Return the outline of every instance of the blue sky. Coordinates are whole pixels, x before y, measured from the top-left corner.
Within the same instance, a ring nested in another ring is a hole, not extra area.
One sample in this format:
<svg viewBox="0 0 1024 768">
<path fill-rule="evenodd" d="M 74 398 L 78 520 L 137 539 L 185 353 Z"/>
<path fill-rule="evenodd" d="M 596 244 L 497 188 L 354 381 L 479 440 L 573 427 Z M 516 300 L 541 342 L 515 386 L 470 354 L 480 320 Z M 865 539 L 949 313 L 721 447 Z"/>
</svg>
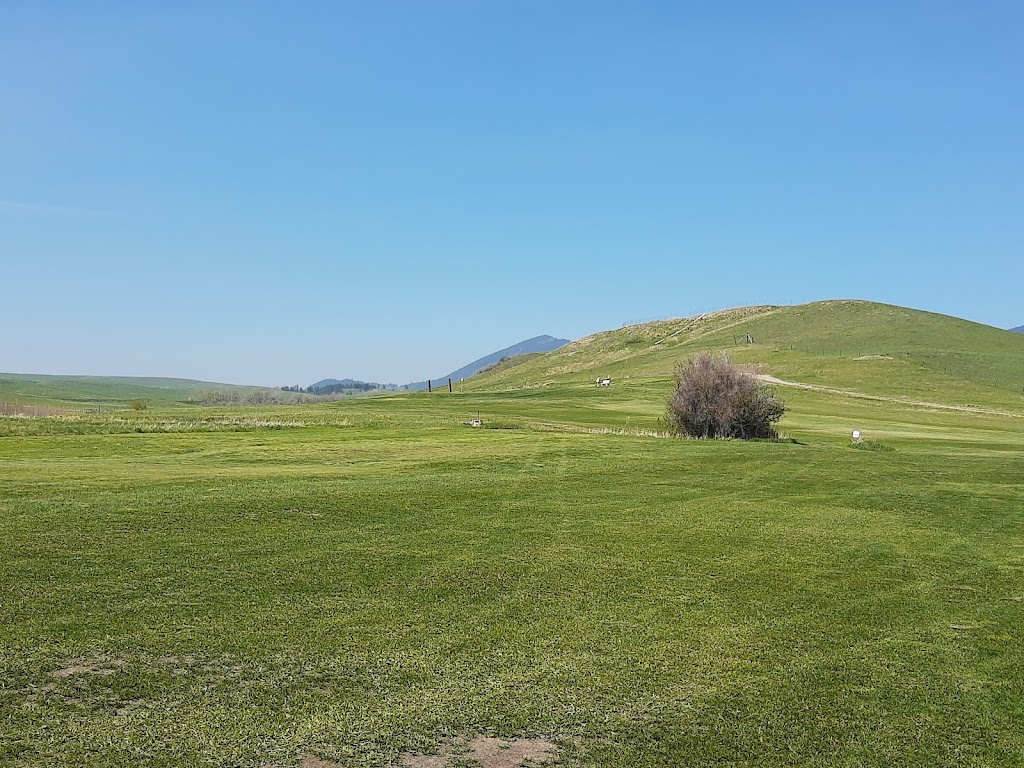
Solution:
<svg viewBox="0 0 1024 768">
<path fill-rule="evenodd" d="M 1024 51 L 1024 5 L 1018 2 L 888 2 L 835 3 L 543 1 L 214 3 L 8 2 L 0 26 L 0 371 L 176 376 L 273 385 L 344 376 L 397 383 L 439 375 L 483 354 L 539 333 L 574 338 L 627 323 L 755 303 L 793 303 L 829 298 L 863 298 L 929 309 L 1003 327 L 1024 324 Z"/>
</svg>

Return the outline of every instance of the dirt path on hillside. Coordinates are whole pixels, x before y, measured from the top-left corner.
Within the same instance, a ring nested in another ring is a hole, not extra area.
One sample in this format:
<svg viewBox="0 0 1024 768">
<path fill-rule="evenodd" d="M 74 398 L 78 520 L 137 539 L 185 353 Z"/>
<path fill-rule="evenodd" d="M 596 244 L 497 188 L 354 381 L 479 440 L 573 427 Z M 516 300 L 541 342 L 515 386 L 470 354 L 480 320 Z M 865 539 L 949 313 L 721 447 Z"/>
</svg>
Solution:
<svg viewBox="0 0 1024 768">
<path fill-rule="evenodd" d="M 1018 418 L 1024 418 L 1024 414 L 1017 412 L 973 406 L 958 406 L 925 401 L 918 401 L 860 393 L 853 390 L 836 388 L 783 380 L 767 374 L 756 374 L 756 378 L 766 383 L 777 385 L 822 392 L 849 397 L 877 401 L 889 402 L 926 408 L 992 415 L 1007 416 Z"/>
</svg>

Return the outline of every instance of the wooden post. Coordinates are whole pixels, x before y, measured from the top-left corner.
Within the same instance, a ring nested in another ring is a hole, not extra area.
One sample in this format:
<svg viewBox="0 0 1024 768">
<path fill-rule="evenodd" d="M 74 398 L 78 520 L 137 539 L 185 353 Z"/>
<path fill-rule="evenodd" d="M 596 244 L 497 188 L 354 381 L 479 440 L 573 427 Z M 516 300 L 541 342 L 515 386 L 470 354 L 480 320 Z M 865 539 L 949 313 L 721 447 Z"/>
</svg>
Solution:
<svg viewBox="0 0 1024 768">
<path fill-rule="evenodd" d="M 449 392 L 452 393 L 453 391 L 451 378 L 449 378 L 448 381 Z"/>
<path fill-rule="evenodd" d="M 428 378 L 428 393 L 431 393 L 432 391 L 431 379 L 430 381 Z"/>
</svg>

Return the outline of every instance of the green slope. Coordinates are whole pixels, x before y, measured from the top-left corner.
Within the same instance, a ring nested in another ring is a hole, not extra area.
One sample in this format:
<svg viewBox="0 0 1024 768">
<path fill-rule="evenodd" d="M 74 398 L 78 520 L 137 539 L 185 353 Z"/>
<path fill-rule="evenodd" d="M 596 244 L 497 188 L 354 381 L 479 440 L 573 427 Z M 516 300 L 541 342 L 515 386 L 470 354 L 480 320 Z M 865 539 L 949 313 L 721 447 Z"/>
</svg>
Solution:
<svg viewBox="0 0 1024 768">
<path fill-rule="evenodd" d="M 923 311 L 863 301 L 837 300 L 794 306 L 763 306 L 726 310 L 699 316 L 634 325 L 586 337 L 551 353 L 525 360 L 512 360 L 467 382 L 472 389 L 495 390 L 557 384 L 591 384 L 598 375 L 619 380 L 670 380 L 677 363 L 702 350 L 726 351 L 735 361 L 758 366 L 761 372 L 784 380 L 872 395 L 947 404 L 1017 409 L 1024 408 L 1024 336 L 956 318 Z M 745 342 L 749 333 L 755 343 Z"/>
</svg>

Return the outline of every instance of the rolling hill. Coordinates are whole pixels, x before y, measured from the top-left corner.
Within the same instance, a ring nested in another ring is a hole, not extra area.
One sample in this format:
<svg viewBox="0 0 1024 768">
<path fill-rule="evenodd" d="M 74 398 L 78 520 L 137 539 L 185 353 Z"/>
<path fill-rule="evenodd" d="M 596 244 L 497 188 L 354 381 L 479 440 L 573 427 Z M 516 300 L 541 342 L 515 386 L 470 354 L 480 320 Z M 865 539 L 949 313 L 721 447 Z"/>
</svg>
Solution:
<svg viewBox="0 0 1024 768">
<path fill-rule="evenodd" d="M 1018 327 L 1010 329 L 1011 331 L 1019 333 L 1024 333 L 1024 325 Z"/>
<path fill-rule="evenodd" d="M 752 306 L 630 326 L 585 337 L 547 354 L 504 362 L 466 382 L 472 389 L 508 389 L 558 385 L 592 385 L 596 377 L 612 376 L 614 382 L 654 380 L 670 381 L 677 364 L 701 350 L 724 352 L 737 362 L 756 366 L 762 373 L 784 380 L 866 394 L 956 404 L 1019 408 L 1024 405 L 1024 336 L 958 318 L 908 308 L 856 300 L 832 300 L 794 306 Z"/>
</svg>

